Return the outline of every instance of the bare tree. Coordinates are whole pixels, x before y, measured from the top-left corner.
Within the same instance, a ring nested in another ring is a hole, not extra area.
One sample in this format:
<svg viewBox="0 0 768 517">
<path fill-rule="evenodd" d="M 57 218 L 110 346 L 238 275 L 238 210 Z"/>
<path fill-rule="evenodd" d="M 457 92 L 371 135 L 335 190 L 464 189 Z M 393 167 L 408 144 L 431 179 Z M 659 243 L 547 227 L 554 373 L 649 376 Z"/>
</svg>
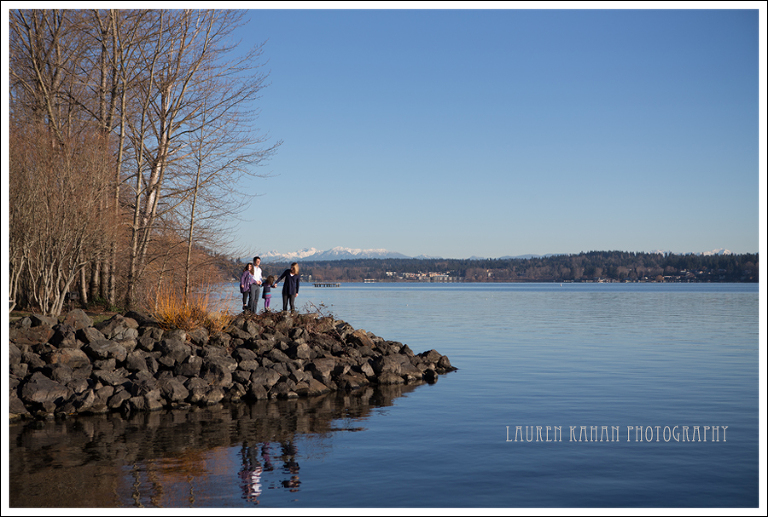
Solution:
<svg viewBox="0 0 768 517">
<path fill-rule="evenodd" d="M 10 13 L 10 110 L 14 140 L 28 145 L 17 145 L 13 152 L 11 211 L 11 297 L 25 304 L 37 304 L 48 313 L 60 310 L 63 294 L 77 282 L 83 300 L 99 297 L 117 304 L 117 265 L 126 270 L 120 284 L 128 308 L 136 303 L 136 291 L 148 266 L 162 278 L 166 270 L 162 264 L 178 266 L 178 247 L 184 247 L 185 294 L 196 269 L 202 270 L 210 249 L 222 244 L 222 235 L 249 197 L 239 192 L 238 183 L 244 176 L 256 176 L 257 167 L 275 151 L 281 142 L 269 145 L 253 126 L 257 113 L 252 107 L 265 83 L 266 74 L 261 72 L 261 45 L 241 54 L 230 38 L 234 30 L 243 23 L 243 11 L 207 10 L 15 10 Z M 117 239 L 122 225 L 129 234 L 125 244 Z M 54 265 L 45 269 L 46 257 L 50 257 Z M 82 191 L 74 200 L 75 184 Z"/>
<path fill-rule="evenodd" d="M 101 236 L 111 231 L 113 223 L 99 212 L 97 204 L 107 183 L 105 179 L 109 170 L 110 156 L 105 143 L 98 134 L 86 129 L 79 132 L 69 131 L 62 140 L 51 141 L 49 127 L 39 123 L 32 123 L 25 126 L 15 123 L 10 149 L 9 200 L 12 207 L 10 225 L 12 229 L 10 246 L 20 258 L 16 263 L 27 270 L 27 294 L 31 302 L 38 306 L 44 314 L 57 316 L 61 311 L 65 298 L 101 240 Z M 15 269 L 13 275 L 18 279 L 20 269 Z"/>
<path fill-rule="evenodd" d="M 193 175 L 188 174 L 190 158 L 200 163 L 201 155 L 210 153 L 198 145 L 197 155 L 190 142 L 199 142 L 199 133 L 221 139 L 223 124 L 234 135 L 245 130 L 253 115 L 243 107 L 257 99 L 266 77 L 258 71 L 261 45 L 231 61 L 225 61 L 236 47 L 227 41 L 232 31 L 242 23 L 243 12 L 210 10 L 200 11 L 159 12 L 156 22 L 158 29 L 153 53 L 146 53 L 145 75 L 141 81 L 139 116 L 129 126 L 136 171 L 133 199 L 134 212 L 126 300 L 128 307 L 135 302 L 133 291 L 145 265 L 148 246 L 156 224 L 165 212 L 175 211 L 184 201 L 199 202 L 200 186 L 213 182 L 212 170 L 218 170 L 220 175 L 233 170 L 242 175 L 245 163 L 254 164 L 270 155 L 279 144 L 266 149 L 256 149 L 264 140 L 250 134 L 250 149 L 244 141 L 230 141 L 230 150 L 241 149 L 224 167 L 220 159 L 212 163 L 206 178 L 202 169 L 192 166 Z M 194 214 L 189 228 L 194 232 Z"/>
</svg>

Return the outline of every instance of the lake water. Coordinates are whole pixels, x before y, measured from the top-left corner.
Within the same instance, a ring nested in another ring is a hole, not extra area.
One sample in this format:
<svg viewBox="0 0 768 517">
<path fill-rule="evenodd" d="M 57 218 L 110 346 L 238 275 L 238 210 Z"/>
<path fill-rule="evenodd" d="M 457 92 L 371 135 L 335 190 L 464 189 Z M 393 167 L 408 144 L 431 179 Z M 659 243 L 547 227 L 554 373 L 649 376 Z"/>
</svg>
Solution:
<svg viewBox="0 0 768 517">
<path fill-rule="evenodd" d="M 344 396 L 140 415 L 129 420 L 108 416 L 10 426 L 10 506 L 211 507 L 355 508 L 359 507 L 500 508 L 527 507 L 757 507 L 759 494 L 759 305 L 757 284 L 398 284 L 343 284 L 338 288 L 301 287 L 297 307 L 317 306 L 354 326 L 409 345 L 416 353 L 436 348 L 460 370 L 441 376 L 436 384 L 364 390 Z M 281 308 L 279 288 L 272 304 Z"/>
</svg>

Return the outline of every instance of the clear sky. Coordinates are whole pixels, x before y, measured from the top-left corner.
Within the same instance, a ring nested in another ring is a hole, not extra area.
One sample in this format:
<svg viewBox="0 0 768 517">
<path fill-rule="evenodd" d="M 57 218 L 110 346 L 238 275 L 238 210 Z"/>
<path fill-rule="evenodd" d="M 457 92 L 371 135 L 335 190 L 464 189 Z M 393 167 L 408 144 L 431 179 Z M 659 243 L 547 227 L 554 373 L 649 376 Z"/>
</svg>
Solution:
<svg viewBox="0 0 768 517">
<path fill-rule="evenodd" d="M 256 171 L 270 177 L 251 179 L 241 188 L 258 195 L 243 214 L 236 236 L 237 252 L 247 256 L 273 250 L 285 253 L 311 247 L 383 248 L 411 256 L 492 257 L 605 250 L 695 252 L 726 248 L 738 254 L 760 250 L 760 220 L 765 221 L 765 198 L 761 198 L 760 179 L 765 180 L 765 148 L 759 143 L 766 117 L 761 117 L 760 50 L 765 51 L 765 27 L 760 41 L 759 18 L 766 19 L 763 2 L 709 3 L 718 7 L 742 6 L 748 9 L 688 10 L 689 4 L 652 3 L 681 9 L 497 9 L 501 7 L 568 5 L 555 3 L 424 3 L 421 9 L 345 9 L 349 6 L 410 7 L 412 3 L 323 3 L 219 2 L 216 7 L 260 7 L 249 11 L 250 21 L 236 33 L 244 47 L 263 42 L 270 85 L 261 92 L 257 129 L 284 143 L 272 160 Z M 113 3 L 114 7 L 178 7 L 178 3 Z M 597 6 L 647 5 L 606 2 Z M 210 7 L 191 1 L 189 7 Z"/>
<path fill-rule="evenodd" d="M 422 254 L 455 258 L 610 250 L 694 252 L 723 248 L 739 253 L 759 251 L 759 18 L 757 10 L 409 10 L 251 10 L 249 23 L 240 32 L 244 45 L 267 41 L 264 52 L 271 83 L 260 100 L 259 129 L 284 142 L 276 156 L 259 171 L 273 176 L 252 181 L 247 188 L 259 194 L 245 214 L 238 240 L 249 252 L 294 251 L 307 247 L 383 248 L 413 256 Z"/>
</svg>

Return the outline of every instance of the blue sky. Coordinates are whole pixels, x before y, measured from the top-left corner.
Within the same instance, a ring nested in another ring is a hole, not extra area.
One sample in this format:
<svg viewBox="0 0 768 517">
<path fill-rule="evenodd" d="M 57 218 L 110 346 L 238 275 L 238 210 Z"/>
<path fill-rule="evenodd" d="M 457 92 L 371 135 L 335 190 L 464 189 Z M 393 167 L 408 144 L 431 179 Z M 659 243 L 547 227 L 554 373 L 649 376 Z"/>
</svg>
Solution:
<svg viewBox="0 0 768 517">
<path fill-rule="evenodd" d="M 455 258 L 610 250 L 694 252 L 724 247 L 738 253 L 759 251 L 759 22 L 757 10 L 292 10 L 251 10 L 249 23 L 240 32 L 244 45 L 267 41 L 264 51 L 271 82 L 260 100 L 259 129 L 284 142 L 276 156 L 260 170 L 272 177 L 250 181 L 248 190 L 259 194 L 243 217 L 238 239 L 247 252 L 292 251 L 307 247 L 385 248 L 412 256 L 423 254 Z"/>
<path fill-rule="evenodd" d="M 479 4 L 447 4 L 453 9 L 338 9 L 349 6 L 410 6 L 414 4 L 318 3 L 327 9 L 250 9 L 250 21 L 236 33 L 243 47 L 263 43 L 269 84 L 255 107 L 261 111 L 255 130 L 283 143 L 274 158 L 255 171 L 270 177 L 248 179 L 241 188 L 258 195 L 241 217 L 232 254 L 249 256 L 269 251 L 290 252 L 305 248 L 384 248 L 411 256 L 492 257 L 602 250 L 694 252 L 725 248 L 737 253 L 756 252 L 760 246 L 760 220 L 765 221 L 765 200 L 758 185 L 766 170 L 760 170 L 760 128 L 765 129 L 765 118 L 759 118 L 761 69 L 759 15 L 765 18 L 763 3 L 743 1 L 741 10 L 466 9 Z M 295 7 L 297 3 L 234 3 L 221 6 Z M 158 7 L 140 2 L 125 7 Z M 492 7 L 522 4 L 483 3 Z M 192 1 L 189 7 L 209 7 Z"/>
</svg>

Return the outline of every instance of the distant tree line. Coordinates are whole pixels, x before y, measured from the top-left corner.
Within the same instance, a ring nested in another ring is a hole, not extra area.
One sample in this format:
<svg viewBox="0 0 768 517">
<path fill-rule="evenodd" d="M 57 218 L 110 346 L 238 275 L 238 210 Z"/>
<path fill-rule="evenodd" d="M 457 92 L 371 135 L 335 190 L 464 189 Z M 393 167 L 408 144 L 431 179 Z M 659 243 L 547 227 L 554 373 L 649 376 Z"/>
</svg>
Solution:
<svg viewBox="0 0 768 517">
<path fill-rule="evenodd" d="M 571 255 L 558 255 L 525 259 L 356 259 L 333 261 L 300 261 L 301 274 L 306 278 L 309 274 L 316 282 L 361 282 L 368 278 L 378 281 L 406 281 L 402 276 L 409 274 L 441 273 L 456 281 L 471 282 L 541 282 L 634 281 L 727 282 L 759 282 L 759 254 L 722 255 L 712 256 L 642 253 L 615 251 L 592 251 Z M 261 268 L 277 275 L 288 267 L 289 263 L 263 263 Z M 239 277 L 243 264 L 233 263 L 233 274 Z"/>
</svg>

